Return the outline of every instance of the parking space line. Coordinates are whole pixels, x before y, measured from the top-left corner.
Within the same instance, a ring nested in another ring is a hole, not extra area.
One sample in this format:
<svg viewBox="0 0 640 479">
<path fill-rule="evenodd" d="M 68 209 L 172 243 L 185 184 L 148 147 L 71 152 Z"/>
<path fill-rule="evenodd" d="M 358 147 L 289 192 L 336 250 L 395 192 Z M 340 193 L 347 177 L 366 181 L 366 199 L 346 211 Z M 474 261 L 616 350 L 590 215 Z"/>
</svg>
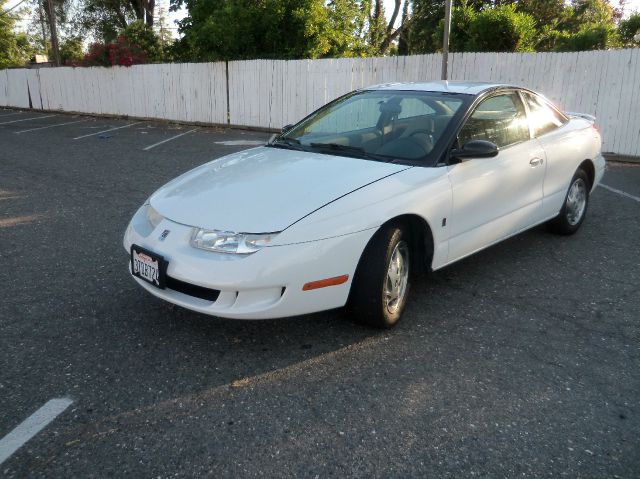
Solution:
<svg viewBox="0 0 640 479">
<path fill-rule="evenodd" d="M 19 112 L 14 112 L 6 114 L 0 115 L 0 117 L 5 117 L 15 115 L 16 115 L 24 113 L 21 111 L 17 111 Z"/>
<path fill-rule="evenodd" d="M 58 115 L 54 114 L 52 115 L 48 115 L 23 119 L 16 120 L 4 122 L 1 122 L 0 125 L 1 125 L 20 122 L 32 120 L 48 118 L 53 117 Z"/>
<path fill-rule="evenodd" d="M 84 122 L 88 121 L 88 119 L 85 119 L 81 120 L 70 122 L 63 123 L 34 128 L 20 131 L 14 133 L 19 134 L 34 131 L 44 129 L 57 127 L 62 126 L 69 125 L 77 123 Z"/>
<path fill-rule="evenodd" d="M 197 128 L 190 130 L 174 136 L 149 146 L 148 146 L 142 149 L 145 151 L 147 151 L 155 147 L 163 144 L 193 132 L 197 130 Z"/>
<path fill-rule="evenodd" d="M 258 140 L 228 140 L 226 141 L 218 141 L 214 142 L 214 143 L 226 146 L 260 146 L 265 145 L 266 141 Z"/>
<path fill-rule="evenodd" d="M 135 122 L 130 124 L 118 127 L 117 127 L 102 131 L 88 134 L 73 138 L 73 140 L 76 140 L 105 133 L 129 127 L 138 124 L 143 123 L 141 122 Z"/>
<path fill-rule="evenodd" d="M 59 398 L 55 399 L 51 399 L 3 438 L 0 441 L 0 465 L 23 445 L 43 429 L 73 403 L 72 399 L 64 398 Z"/>
<path fill-rule="evenodd" d="M 605 189 L 620 195 L 631 199 L 637 201 L 635 202 L 640 202 L 640 197 L 635 196 L 618 189 L 609 186 L 601 183 L 598 185 L 602 187 Z"/>
</svg>

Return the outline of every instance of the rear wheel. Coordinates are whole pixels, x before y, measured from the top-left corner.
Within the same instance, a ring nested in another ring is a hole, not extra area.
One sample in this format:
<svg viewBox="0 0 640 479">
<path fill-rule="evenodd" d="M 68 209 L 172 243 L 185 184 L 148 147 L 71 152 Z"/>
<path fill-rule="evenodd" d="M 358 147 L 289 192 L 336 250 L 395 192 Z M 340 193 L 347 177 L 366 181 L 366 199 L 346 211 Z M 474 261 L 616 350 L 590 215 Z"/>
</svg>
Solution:
<svg viewBox="0 0 640 479">
<path fill-rule="evenodd" d="M 573 178 L 568 189 L 563 206 L 558 216 L 549 222 L 549 226 L 552 231 L 559 234 L 570 235 L 577 231 L 585 218 L 588 206 L 590 185 L 588 177 L 584 170 L 578 169 Z"/>
<path fill-rule="evenodd" d="M 350 309 L 356 320 L 367 325 L 380 328 L 391 328 L 400 320 L 406 304 L 409 289 L 411 250 L 408 236 L 399 225 L 390 225 L 383 228 L 376 233 L 367 246 L 361 258 L 355 274 L 350 300 Z"/>
</svg>

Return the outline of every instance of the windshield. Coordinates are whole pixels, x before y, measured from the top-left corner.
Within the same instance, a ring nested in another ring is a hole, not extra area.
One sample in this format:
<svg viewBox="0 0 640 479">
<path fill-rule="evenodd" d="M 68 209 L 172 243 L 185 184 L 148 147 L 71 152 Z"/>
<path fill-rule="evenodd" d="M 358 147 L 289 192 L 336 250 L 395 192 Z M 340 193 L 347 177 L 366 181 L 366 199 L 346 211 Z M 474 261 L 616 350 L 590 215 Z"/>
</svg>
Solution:
<svg viewBox="0 0 640 479">
<path fill-rule="evenodd" d="M 270 145 L 274 146 L 385 161 L 408 160 L 413 161 L 425 159 L 433 151 L 445 132 L 466 108 L 461 108 L 474 98 L 469 95 L 433 92 L 386 90 L 357 91 L 334 101 L 279 136 Z"/>
</svg>

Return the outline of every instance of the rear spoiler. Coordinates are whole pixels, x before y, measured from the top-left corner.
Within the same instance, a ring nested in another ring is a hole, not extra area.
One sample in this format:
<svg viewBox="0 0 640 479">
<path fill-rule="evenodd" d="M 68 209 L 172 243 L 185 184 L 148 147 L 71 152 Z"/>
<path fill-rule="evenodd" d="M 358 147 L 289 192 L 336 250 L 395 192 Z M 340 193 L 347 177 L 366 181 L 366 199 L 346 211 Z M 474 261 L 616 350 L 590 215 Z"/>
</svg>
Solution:
<svg viewBox="0 0 640 479">
<path fill-rule="evenodd" d="M 566 116 L 581 118 L 585 119 L 593 123 L 595 123 L 596 117 L 592 115 L 583 113 L 569 112 L 564 112 Z"/>
</svg>

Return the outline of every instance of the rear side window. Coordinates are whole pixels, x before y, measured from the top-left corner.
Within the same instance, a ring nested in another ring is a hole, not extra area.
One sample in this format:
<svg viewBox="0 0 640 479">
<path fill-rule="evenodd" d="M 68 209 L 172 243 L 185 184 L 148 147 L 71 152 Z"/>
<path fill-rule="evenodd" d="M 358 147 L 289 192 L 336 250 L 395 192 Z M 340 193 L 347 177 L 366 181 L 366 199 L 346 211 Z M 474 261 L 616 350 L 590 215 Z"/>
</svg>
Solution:
<svg viewBox="0 0 640 479">
<path fill-rule="evenodd" d="M 510 145 L 529 140 L 529 129 L 524 107 L 517 93 L 509 92 L 493 96 L 481 102 L 462 128 L 459 134 L 459 145 L 463 146 L 467 141 L 479 139 L 490 141 L 502 148 Z"/>
<path fill-rule="evenodd" d="M 564 115 L 551 106 L 544 100 L 538 96 L 523 91 L 523 95 L 529 109 L 529 116 L 534 132 L 534 136 L 538 137 L 556 129 L 566 123 L 567 119 Z"/>
</svg>

